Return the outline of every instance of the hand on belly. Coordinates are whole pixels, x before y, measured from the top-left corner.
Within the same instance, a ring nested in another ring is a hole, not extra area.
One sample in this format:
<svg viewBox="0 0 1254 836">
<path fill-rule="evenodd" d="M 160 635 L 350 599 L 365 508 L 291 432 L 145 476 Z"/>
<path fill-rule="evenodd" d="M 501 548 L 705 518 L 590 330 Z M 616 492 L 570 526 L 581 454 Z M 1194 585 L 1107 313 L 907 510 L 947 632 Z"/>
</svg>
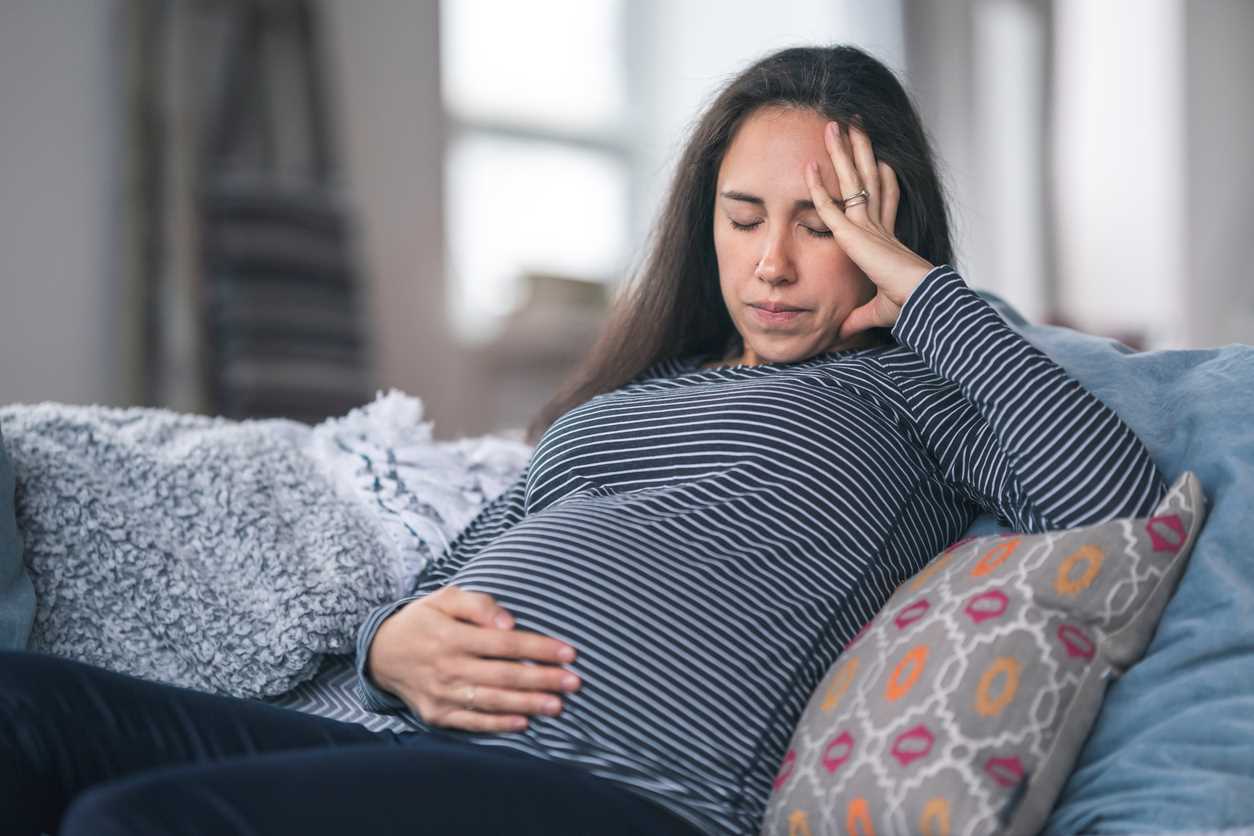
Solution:
<svg viewBox="0 0 1254 836">
<path fill-rule="evenodd" d="M 576 691 L 581 685 L 576 674 L 559 667 L 574 660 L 574 649 L 563 642 L 533 632 L 515 629 L 512 617 L 487 593 L 468 591 L 450 584 L 401 608 L 381 624 L 369 649 L 368 674 L 379 686 L 401 698 L 413 712 L 429 725 L 480 732 L 506 732 L 526 729 L 529 714 L 557 715 L 563 707 L 558 694 Z"/>
</svg>

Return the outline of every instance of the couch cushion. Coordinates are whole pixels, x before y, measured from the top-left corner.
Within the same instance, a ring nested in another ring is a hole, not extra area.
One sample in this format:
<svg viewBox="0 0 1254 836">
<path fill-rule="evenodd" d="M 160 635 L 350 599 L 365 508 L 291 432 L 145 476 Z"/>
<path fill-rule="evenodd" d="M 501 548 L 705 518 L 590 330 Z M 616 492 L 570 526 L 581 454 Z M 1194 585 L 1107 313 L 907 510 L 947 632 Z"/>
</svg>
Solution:
<svg viewBox="0 0 1254 836">
<path fill-rule="evenodd" d="M 35 603 L 34 590 L 23 566 L 21 541 L 16 526 L 15 497 L 15 479 L 11 463 L 6 452 L 2 433 L 0 433 L 0 650 L 25 649 L 29 637 L 34 615 Z"/>
<path fill-rule="evenodd" d="M 1107 685 L 1140 658 L 1177 583 L 1205 516 L 1205 501 L 1197 479 L 1188 472 L 1178 479 L 1153 516 L 1033 535 L 990 535 L 954 545 L 901 587 L 844 653 L 812 696 L 781 767 L 765 821 L 766 833 L 954 833 L 1036 832 L 1045 821 L 1098 712 Z"/>
<path fill-rule="evenodd" d="M 1141 439 L 1168 480 L 1188 469 L 1198 476 L 1210 501 L 1207 523 L 1195 544 L 1188 568 L 1141 663 L 1111 686 L 1097 721 L 1045 829 L 1045 836 L 1062 836 L 1095 830 L 1129 832 L 1248 830 L 1254 822 L 1254 656 L 1254 564 L 1248 533 L 1254 510 L 1254 346 L 1235 344 L 1210 349 L 1134 352 L 1116 342 L 1066 328 L 1032 325 L 1003 301 L 985 292 L 984 296 L 1026 337 L 1116 412 Z"/>
</svg>

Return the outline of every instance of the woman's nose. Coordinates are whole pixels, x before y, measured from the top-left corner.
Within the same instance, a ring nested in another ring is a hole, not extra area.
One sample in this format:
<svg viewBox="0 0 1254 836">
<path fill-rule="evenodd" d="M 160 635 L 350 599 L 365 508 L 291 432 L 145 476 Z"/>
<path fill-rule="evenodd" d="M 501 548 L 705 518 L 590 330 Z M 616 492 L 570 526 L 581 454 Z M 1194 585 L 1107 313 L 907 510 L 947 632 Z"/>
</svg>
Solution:
<svg viewBox="0 0 1254 836">
<path fill-rule="evenodd" d="M 782 235 L 774 234 L 768 234 L 765 245 L 765 250 L 762 254 L 754 274 L 760 279 L 773 285 L 792 279 L 792 267 L 790 258 Z"/>
</svg>

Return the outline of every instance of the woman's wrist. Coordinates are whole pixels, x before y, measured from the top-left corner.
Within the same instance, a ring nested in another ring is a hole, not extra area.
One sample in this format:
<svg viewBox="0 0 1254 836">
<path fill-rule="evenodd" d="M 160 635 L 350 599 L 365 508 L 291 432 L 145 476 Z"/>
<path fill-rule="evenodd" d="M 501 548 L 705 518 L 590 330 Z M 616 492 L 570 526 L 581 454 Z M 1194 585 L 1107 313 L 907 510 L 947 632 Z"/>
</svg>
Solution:
<svg viewBox="0 0 1254 836">
<path fill-rule="evenodd" d="M 918 352 L 923 334 L 927 332 L 937 312 L 946 309 L 946 300 L 967 289 L 964 281 L 952 266 L 942 263 L 931 270 L 918 282 L 904 301 L 898 316 L 892 327 L 892 336 L 901 344 Z"/>
<path fill-rule="evenodd" d="M 357 641 L 356 664 L 359 680 L 372 702 L 391 706 L 395 701 L 394 689 L 396 685 L 389 673 L 387 661 L 390 657 L 388 645 L 395 626 L 392 616 L 417 599 L 414 595 L 377 608 L 370 614 L 360 628 Z M 391 621 L 393 626 L 383 629 Z M 388 693 L 370 693 L 384 690 Z M 384 636 L 381 643 L 380 634 Z"/>
<path fill-rule="evenodd" d="M 364 671 L 367 678 L 382 690 L 395 694 L 396 683 L 388 667 L 389 647 L 397 623 L 394 617 L 398 610 L 380 623 L 369 646 Z"/>
</svg>

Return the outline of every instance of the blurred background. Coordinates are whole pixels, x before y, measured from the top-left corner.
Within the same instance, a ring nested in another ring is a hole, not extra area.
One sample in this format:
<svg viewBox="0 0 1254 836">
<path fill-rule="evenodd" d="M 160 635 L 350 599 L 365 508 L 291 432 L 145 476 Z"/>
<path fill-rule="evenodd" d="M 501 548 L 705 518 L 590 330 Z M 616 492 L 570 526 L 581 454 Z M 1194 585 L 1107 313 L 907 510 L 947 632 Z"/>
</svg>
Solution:
<svg viewBox="0 0 1254 836">
<path fill-rule="evenodd" d="M 1254 1 L 1242 0 L 533 0 L 1 0 L 0 31 L 0 401 L 148 405 L 241 418 L 280 415 L 313 422 L 371 400 L 376 390 L 396 387 L 422 398 L 438 438 L 521 428 L 588 348 L 616 285 L 642 261 L 646 236 L 689 128 L 712 93 L 749 62 L 783 46 L 843 42 L 865 47 L 897 72 L 914 97 L 936 145 L 954 213 L 959 267 L 971 285 L 996 292 L 1034 321 L 1060 323 L 1152 350 L 1254 342 L 1254 280 L 1249 249 L 1254 206 Z"/>
</svg>

